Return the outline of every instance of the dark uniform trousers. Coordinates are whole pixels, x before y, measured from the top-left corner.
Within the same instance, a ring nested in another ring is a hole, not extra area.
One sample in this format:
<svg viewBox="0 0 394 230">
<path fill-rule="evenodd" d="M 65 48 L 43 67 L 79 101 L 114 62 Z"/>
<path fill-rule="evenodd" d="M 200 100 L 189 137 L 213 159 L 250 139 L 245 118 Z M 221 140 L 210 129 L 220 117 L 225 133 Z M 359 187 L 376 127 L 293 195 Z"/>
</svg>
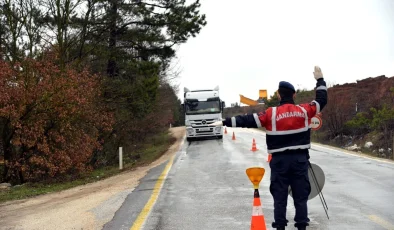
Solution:
<svg viewBox="0 0 394 230">
<path fill-rule="evenodd" d="M 307 205 L 308 197 L 311 191 L 311 188 L 308 175 L 309 161 L 309 155 L 308 150 L 300 150 L 289 150 L 282 152 L 273 153 L 270 163 L 271 173 L 271 178 L 270 191 L 274 199 L 274 218 L 275 222 L 272 223 L 272 227 L 275 228 L 287 226 L 288 221 L 286 218 L 286 210 L 289 191 L 289 185 L 291 188 L 296 212 L 294 220 L 296 222 L 295 227 L 309 226 L 308 222 L 309 222 Z"/>
</svg>

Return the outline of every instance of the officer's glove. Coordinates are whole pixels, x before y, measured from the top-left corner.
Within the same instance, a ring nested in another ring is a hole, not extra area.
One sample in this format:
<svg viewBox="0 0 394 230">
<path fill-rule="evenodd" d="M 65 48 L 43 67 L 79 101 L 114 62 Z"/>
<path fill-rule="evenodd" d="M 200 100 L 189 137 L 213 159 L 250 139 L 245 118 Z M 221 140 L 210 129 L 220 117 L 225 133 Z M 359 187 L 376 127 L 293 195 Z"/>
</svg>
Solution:
<svg viewBox="0 0 394 230">
<path fill-rule="evenodd" d="M 323 78 L 323 75 L 321 70 L 319 66 L 315 66 L 314 69 L 314 73 L 313 71 L 314 77 L 317 81 L 318 80 L 321 78 Z"/>
<path fill-rule="evenodd" d="M 223 126 L 223 124 L 222 120 L 218 120 L 220 121 L 217 121 L 208 125 L 209 126 Z"/>
</svg>

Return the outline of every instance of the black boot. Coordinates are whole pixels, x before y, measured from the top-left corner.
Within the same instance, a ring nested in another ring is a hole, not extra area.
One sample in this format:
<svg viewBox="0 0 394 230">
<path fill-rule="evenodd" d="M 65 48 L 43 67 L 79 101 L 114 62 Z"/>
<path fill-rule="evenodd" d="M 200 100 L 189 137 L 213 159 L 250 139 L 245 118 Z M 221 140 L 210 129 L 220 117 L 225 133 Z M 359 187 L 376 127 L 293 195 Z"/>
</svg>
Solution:
<svg viewBox="0 0 394 230">
<path fill-rule="evenodd" d="M 285 227 L 278 227 L 277 230 L 285 230 Z"/>
<path fill-rule="evenodd" d="M 306 230 L 306 226 L 303 226 L 301 227 L 296 228 L 299 230 Z"/>
</svg>

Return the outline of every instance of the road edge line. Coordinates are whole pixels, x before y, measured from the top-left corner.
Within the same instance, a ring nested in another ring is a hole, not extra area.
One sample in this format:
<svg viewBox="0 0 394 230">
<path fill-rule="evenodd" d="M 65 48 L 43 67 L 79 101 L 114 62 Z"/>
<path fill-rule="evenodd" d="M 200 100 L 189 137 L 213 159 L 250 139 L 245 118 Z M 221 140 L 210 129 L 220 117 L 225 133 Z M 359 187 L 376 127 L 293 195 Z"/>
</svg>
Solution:
<svg viewBox="0 0 394 230">
<path fill-rule="evenodd" d="M 143 208 L 137 218 L 134 222 L 130 230 L 140 230 L 141 228 L 144 224 L 153 207 L 157 200 L 163 185 L 171 168 L 173 164 L 174 158 L 176 157 L 176 153 L 175 155 L 171 157 L 160 176 L 158 178 L 151 195 L 148 201 Z"/>
<path fill-rule="evenodd" d="M 376 224 L 377 224 L 384 228 L 388 230 L 394 230 L 394 225 L 393 225 L 389 222 L 383 219 L 378 216 L 374 215 L 368 215 L 368 218 Z"/>
</svg>

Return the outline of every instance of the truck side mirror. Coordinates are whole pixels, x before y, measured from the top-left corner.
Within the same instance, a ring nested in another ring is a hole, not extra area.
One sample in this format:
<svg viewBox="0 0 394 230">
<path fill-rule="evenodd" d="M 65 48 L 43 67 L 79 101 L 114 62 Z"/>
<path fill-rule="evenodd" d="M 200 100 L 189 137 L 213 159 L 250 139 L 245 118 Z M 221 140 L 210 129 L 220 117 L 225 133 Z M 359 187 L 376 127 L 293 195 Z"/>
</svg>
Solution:
<svg viewBox="0 0 394 230">
<path fill-rule="evenodd" d="M 226 108 L 225 107 L 225 103 L 226 102 L 222 101 L 222 109 Z"/>
</svg>

